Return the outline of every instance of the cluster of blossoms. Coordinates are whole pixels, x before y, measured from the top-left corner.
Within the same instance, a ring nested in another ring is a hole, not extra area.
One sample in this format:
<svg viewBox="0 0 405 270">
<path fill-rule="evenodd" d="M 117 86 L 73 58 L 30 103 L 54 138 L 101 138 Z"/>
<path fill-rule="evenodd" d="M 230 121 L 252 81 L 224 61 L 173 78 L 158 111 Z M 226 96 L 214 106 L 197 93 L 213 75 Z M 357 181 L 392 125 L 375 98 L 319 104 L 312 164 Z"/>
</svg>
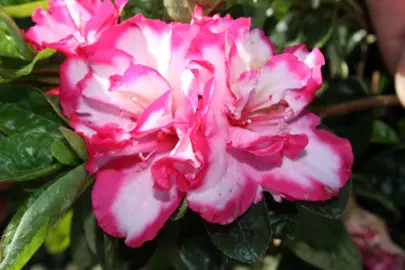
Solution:
<svg viewBox="0 0 405 270">
<path fill-rule="evenodd" d="M 333 198 L 350 177 L 353 160 L 352 150 L 349 142 L 317 127 L 321 120 L 315 115 L 304 111 L 322 84 L 321 69 L 325 59 L 317 48 L 310 52 L 302 45 L 290 47 L 278 54 L 270 41 L 260 29 L 250 30 L 250 18 L 233 19 L 229 16 L 204 17 L 201 9 L 196 7 L 190 24 L 152 20 L 139 15 L 117 24 L 124 1 L 74 0 L 51 0 L 49 11 L 37 10 L 32 17 L 36 25 L 26 33 L 26 38 L 38 49 L 49 47 L 66 53 L 66 59 L 60 68 L 60 101 L 64 113 L 77 133 L 85 138 L 90 154 L 86 169 L 97 176 L 92 193 L 93 208 L 99 225 L 112 236 L 125 238 L 126 245 L 137 247 L 154 238 L 183 200 L 187 200 L 188 206 L 206 220 L 213 223 L 228 224 L 244 213 L 251 204 L 262 200 L 262 192 L 269 192 L 276 199 L 319 201 Z"/>
</svg>

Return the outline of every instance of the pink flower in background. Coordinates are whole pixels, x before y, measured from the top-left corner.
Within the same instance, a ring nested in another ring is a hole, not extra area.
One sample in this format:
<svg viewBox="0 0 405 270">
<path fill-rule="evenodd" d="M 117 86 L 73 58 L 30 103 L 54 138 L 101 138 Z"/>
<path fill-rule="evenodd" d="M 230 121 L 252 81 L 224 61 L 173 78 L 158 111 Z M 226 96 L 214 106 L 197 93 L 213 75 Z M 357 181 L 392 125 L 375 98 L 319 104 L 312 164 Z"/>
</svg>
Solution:
<svg viewBox="0 0 405 270">
<path fill-rule="evenodd" d="M 117 23 L 119 15 L 127 0 L 118 0 L 114 3 L 110 0 L 101 1 L 99 0 L 49 0 L 49 11 L 39 8 L 33 13 L 32 18 L 36 25 L 30 28 L 24 36 L 29 41 L 39 50 L 46 48 L 52 48 L 63 52 L 67 54 L 76 54 L 76 48 L 81 45 L 90 44 L 95 41 L 100 33 L 109 27 Z"/>
<path fill-rule="evenodd" d="M 357 204 L 353 198 L 350 198 L 348 210 L 344 222 L 348 231 L 351 235 L 354 243 L 360 255 L 362 261 L 367 270 L 400 270 L 405 269 L 405 251 L 394 242 L 390 237 L 387 226 L 382 219 L 370 212 L 364 209 Z"/>
<path fill-rule="evenodd" d="M 223 224 L 230 223 L 246 211 L 252 203 L 259 202 L 263 191 L 271 192 L 277 199 L 320 201 L 329 199 L 337 193 L 350 177 L 353 156 L 349 142 L 317 127 L 320 122 L 318 117 L 303 111 L 312 100 L 316 91 L 322 84 L 320 69 L 324 62 L 323 55 L 316 49 L 310 52 L 303 46 L 293 46 L 278 54 L 268 38 L 258 29 L 250 30 L 250 19 L 242 18 L 235 20 L 228 16 L 205 17 L 197 6 L 191 24 L 170 23 L 147 19 L 140 15 L 104 29 L 93 40 L 84 42 L 76 55 L 70 55 L 61 67 L 60 99 L 63 110 L 75 131 L 84 137 L 91 155 L 86 168 L 97 176 L 92 195 L 94 211 L 100 226 L 108 233 L 116 237 L 124 237 L 128 246 L 139 247 L 146 241 L 153 239 L 185 197 L 190 207 L 208 221 Z"/>
</svg>

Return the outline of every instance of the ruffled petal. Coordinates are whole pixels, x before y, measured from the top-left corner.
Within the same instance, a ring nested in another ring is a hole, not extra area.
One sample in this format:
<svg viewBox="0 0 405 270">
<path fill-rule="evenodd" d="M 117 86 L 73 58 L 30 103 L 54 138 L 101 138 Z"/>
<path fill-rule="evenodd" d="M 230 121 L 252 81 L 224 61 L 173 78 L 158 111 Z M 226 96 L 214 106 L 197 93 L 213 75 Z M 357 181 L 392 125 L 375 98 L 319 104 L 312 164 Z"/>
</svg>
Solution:
<svg viewBox="0 0 405 270">
<path fill-rule="evenodd" d="M 319 118 L 313 114 L 309 113 L 301 116 L 289 125 L 292 134 L 304 134 L 308 136 L 308 144 L 302 152 L 295 158 L 284 157 L 281 166 L 273 168 L 267 172 L 263 172 L 263 175 L 257 179 L 264 188 L 281 194 L 287 198 L 293 200 L 303 200 L 312 201 L 327 200 L 336 195 L 340 188 L 347 182 L 351 175 L 351 169 L 353 162 L 353 155 L 351 146 L 348 140 L 339 137 L 327 131 L 316 128 L 320 123 Z"/>
<path fill-rule="evenodd" d="M 293 54 L 306 64 L 311 70 L 311 77 L 308 82 L 306 86 L 303 90 L 298 92 L 294 91 L 288 92 L 284 99 L 290 104 L 294 104 L 294 111 L 298 114 L 314 99 L 316 91 L 320 89 L 322 85 L 322 78 L 321 67 L 325 65 L 325 61 L 324 57 L 322 53 L 319 49 L 315 48 L 310 52 L 307 49 L 305 45 L 296 45 L 285 49 L 284 52 Z"/>
<path fill-rule="evenodd" d="M 251 18 L 242 17 L 234 20 L 229 14 L 222 18 L 219 14 L 212 16 L 203 16 L 203 9 L 199 6 L 195 6 L 192 16 L 191 25 L 197 25 L 201 27 L 209 30 L 213 33 L 223 33 L 227 31 L 235 32 L 238 31 L 248 31 L 250 27 L 251 22 Z"/>
<path fill-rule="evenodd" d="M 210 222 L 224 224 L 230 223 L 246 211 L 253 202 L 260 200 L 260 195 L 258 195 L 258 186 L 249 172 L 249 168 L 244 163 L 234 152 L 227 150 L 223 140 L 214 138 L 209 141 L 209 147 L 210 153 L 207 161 L 208 165 L 205 172 L 204 178 L 200 186 L 195 189 L 188 192 L 187 197 L 189 207 L 200 214 L 203 218 Z"/>
<path fill-rule="evenodd" d="M 86 76 L 89 71 L 89 67 L 84 58 L 75 56 L 71 56 L 65 60 L 60 67 L 60 101 L 63 112 L 70 119 L 77 107 L 77 103 L 80 95 L 81 94 L 80 89 L 77 85 L 79 81 L 80 81 Z"/>
<path fill-rule="evenodd" d="M 52 48 L 69 55 L 76 55 L 76 49 L 83 45 L 90 44 L 96 40 L 98 35 L 103 31 L 117 23 L 119 14 L 126 2 L 125 0 L 117 1 L 117 8 L 111 0 L 100 1 L 98 0 L 51 0 L 49 4 L 49 10 L 45 11 L 40 8 L 34 12 L 32 18 L 36 25 L 30 28 L 25 35 L 25 38 L 32 43 L 39 50 L 46 48 Z"/>
<path fill-rule="evenodd" d="M 106 167 L 97 174 L 95 184 L 92 193 L 92 201 L 94 212 L 100 227 L 109 234 L 115 237 L 125 238 L 125 242 L 128 246 L 135 247 L 139 247 L 144 243 L 153 239 L 179 205 L 183 195 L 173 187 L 172 189 L 164 191 L 154 188 L 154 181 L 151 174 L 150 168 L 150 164 L 145 164 L 135 157 L 127 157 L 110 162 Z"/>
<path fill-rule="evenodd" d="M 110 77 L 110 90 L 109 95 L 115 99 L 118 105 L 119 102 L 123 102 L 127 105 L 122 105 L 126 107 L 128 104 L 132 104 L 132 108 L 128 108 L 136 114 L 140 114 L 144 110 L 153 102 L 158 98 L 171 89 L 169 83 L 155 70 L 147 66 L 136 64 L 138 65 L 131 65 L 123 76 L 115 75 Z"/>
<path fill-rule="evenodd" d="M 260 71 L 257 85 L 255 89 L 255 94 L 252 95 L 247 105 L 247 109 L 252 110 L 259 110 L 276 104 L 280 102 L 287 92 L 292 91 L 297 91 L 306 86 L 311 74 L 310 68 L 292 54 L 282 54 L 273 57 Z M 292 109 L 294 109 L 294 104 L 289 104 Z"/>
<path fill-rule="evenodd" d="M 180 133 L 179 136 L 180 138 L 177 144 L 170 154 L 156 161 L 152 167 L 152 173 L 157 185 L 161 188 L 166 189 L 170 188 L 173 184 L 177 185 L 180 190 L 184 192 L 197 187 L 201 183 L 206 167 L 206 160 L 204 159 L 208 152 L 207 143 L 205 138 L 197 126 L 190 129 L 184 134 Z"/>
<path fill-rule="evenodd" d="M 229 55 L 229 75 L 230 83 L 234 83 L 244 71 L 260 70 L 276 53 L 276 47 L 271 43 L 270 39 L 266 36 L 262 30 L 258 29 L 254 29 L 249 32 L 241 32 L 238 36 L 234 38 L 233 44 L 230 50 Z"/>
</svg>

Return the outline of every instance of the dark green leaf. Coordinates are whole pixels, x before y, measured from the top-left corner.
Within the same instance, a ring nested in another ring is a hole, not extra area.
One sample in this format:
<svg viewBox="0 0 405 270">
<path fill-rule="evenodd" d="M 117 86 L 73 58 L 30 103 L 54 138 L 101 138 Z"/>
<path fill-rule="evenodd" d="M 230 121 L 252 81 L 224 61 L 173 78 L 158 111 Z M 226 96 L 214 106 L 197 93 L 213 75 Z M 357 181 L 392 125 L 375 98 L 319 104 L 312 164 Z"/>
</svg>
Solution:
<svg viewBox="0 0 405 270">
<path fill-rule="evenodd" d="M 397 123 L 398 129 L 398 134 L 401 140 L 401 141 L 405 141 L 405 118 L 400 119 Z"/>
<path fill-rule="evenodd" d="M 207 230 L 214 245 L 223 253 L 233 259 L 246 263 L 252 264 L 262 257 L 265 253 L 271 238 L 271 234 L 267 208 L 265 202 L 263 201 L 259 203 L 252 205 L 246 213 L 229 225 L 224 226 L 210 223 L 206 223 Z"/>
<path fill-rule="evenodd" d="M 405 148 L 400 148 L 389 149 L 377 153 L 368 160 L 361 168 L 362 176 L 367 179 L 367 183 L 366 188 L 372 192 L 378 193 L 382 194 L 391 200 L 397 205 L 401 207 L 405 207 L 405 202 L 403 198 L 405 197 L 405 171 L 403 168 L 405 161 Z"/>
<path fill-rule="evenodd" d="M 384 122 L 380 120 L 375 120 L 373 123 L 373 128 L 372 135 L 370 141 L 371 142 L 375 143 L 388 144 L 395 144 L 399 143 L 399 139 L 394 129 Z"/>
<path fill-rule="evenodd" d="M 360 204 L 361 203 L 365 206 L 371 207 L 374 213 L 387 220 L 392 220 L 395 222 L 399 221 L 401 216 L 401 212 L 400 211 L 393 202 L 392 200 L 381 193 L 377 191 L 372 191 L 366 187 L 361 187 L 361 185 L 357 184 L 358 186 L 353 188 L 353 192 Z M 366 184 L 368 187 L 368 180 Z"/>
<path fill-rule="evenodd" d="M 333 27 L 335 20 L 335 16 L 336 18 L 335 12 L 323 12 L 316 15 L 318 16 L 311 17 L 307 16 L 308 20 L 305 24 L 305 28 L 303 30 L 303 34 L 304 38 L 303 42 L 310 48 L 316 47 L 320 48 L 324 47 L 326 43 L 330 40 L 333 32 Z"/>
<path fill-rule="evenodd" d="M 78 157 L 65 140 L 55 140 L 51 145 L 50 149 L 52 154 L 57 160 L 63 164 L 68 165 L 76 165 L 80 162 L 79 161 Z"/>
<path fill-rule="evenodd" d="M 7 227 L 2 239 L 2 249 L 3 259 L 0 265 L 0 270 L 17 270 L 21 269 L 41 245 L 44 241 L 50 229 L 60 217 L 64 215 L 76 199 L 91 181 L 88 177 L 83 165 L 81 165 L 66 174 L 41 190 L 33 194 L 19 210 Z"/>
<path fill-rule="evenodd" d="M 138 248 L 131 248 L 125 245 L 123 240 L 121 239 L 114 238 L 103 233 L 103 244 L 99 243 L 97 252 L 103 252 L 103 254 L 97 254 L 99 259 L 101 256 L 103 259 L 101 263 L 104 270 L 126 270 L 139 269 L 145 265 L 148 261 L 152 255 L 155 250 L 156 246 L 156 241 L 151 241 L 144 243 L 142 247 Z M 99 249 L 104 246 L 104 251 Z M 166 267 L 167 270 L 167 264 Z"/>
<path fill-rule="evenodd" d="M 285 239 L 294 239 L 297 223 L 297 208 L 295 204 L 291 202 L 285 200 L 281 202 L 276 202 L 272 196 L 268 193 L 264 194 L 266 201 L 268 210 L 270 226 L 271 227 L 272 237 L 284 240 Z"/>
<path fill-rule="evenodd" d="M 63 138 L 57 128 L 63 123 L 46 100 L 41 91 L 34 87 L 23 84 L 5 84 L 0 86 L 0 131 L 7 135 L 10 135 L 29 131 L 37 133 L 46 133 L 55 138 Z"/>
<path fill-rule="evenodd" d="M 356 158 L 361 157 L 370 146 L 369 143 L 370 138 L 371 138 L 373 122 L 375 118 L 373 112 L 367 111 L 353 114 L 347 117 L 334 117 L 324 119 L 323 122 L 337 134 L 338 136 L 346 138 L 350 141 Z"/>
<path fill-rule="evenodd" d="M 335 270 L 347 269 L 356 270 L 362 270 L 363 268 L 360 258 L 350 236 L 341 221 L 328 219 L 322 217 L 314 213 L 302 209 L 299 213 L 299 220 L 296 237 L 294 241 L 287 240 L 285 243 L 293 253 L 306 262 L 322 269 Z"/>
<path fill-rule="evenodd" d="M 314 202 L 298 201 L 296 202 L 299 208 L 304 208 L 314 213 L 330 219 L 339 219 L 343 217 L 346 212 L 348 205 L 349 198 L 351 193 L 352 184 L 352 180 L 349 180 L 342 188 L 339 192 L 339 196 L 323 202 Z"/>
<path fill-rule="evenodd" d="M 294 239 L 295 235 L 295 232 L 297 224 L 296 216 L 294 214 L 288 213 L 277 213 L 270 210 L 269 213 L 269 219 L 272 233 L 274 238 L 285 239 Z"/>
<path fill-rule="evenodd" d="M 212 250 L 206 249 L 200 244 L 207 240 L 205 238 L 198 239 L 191 239 L 186 243 L 180 247 L 180 254 L 181 260 L 184 265 L 185 269 L 192 270 L 204 270 L 219 269 L 220 265 L 213 259 L 211 253 L 216 250 Z"/>
<path fill-rule="evenodd" d="M 79 157 L 85 162 L 88 158 L 88 153 L 85 142 L 82 138 L 73 131 L 67 128 L 61 127 L 60 130 L 63 135 L 70 145 L 76 152 Z"/>
<path fill-rule="evenodd" d="M 86 269 L 90 268 L 97 263 L 96 256 L 96 240 L 97 222 L 92 209 L 91 200 L 91 192 L 92 188 L 88 188 L 74 204 L 71 234 L 71 253 L 74 264 L 80 269 Z"/>
<path fill-rule="evenodd" d="M 61 168 L 62 164 L 56 161 L 51 152 L 50 147 L 54 140 L 51 136 L 47 134 L 36 133 L 28 132 L 17 134 L 4 138 L 0 139 L 0 181 L 6 181 L 11 180 L 15 181 L 32 180 L 55 172 Z"/>
</svg>

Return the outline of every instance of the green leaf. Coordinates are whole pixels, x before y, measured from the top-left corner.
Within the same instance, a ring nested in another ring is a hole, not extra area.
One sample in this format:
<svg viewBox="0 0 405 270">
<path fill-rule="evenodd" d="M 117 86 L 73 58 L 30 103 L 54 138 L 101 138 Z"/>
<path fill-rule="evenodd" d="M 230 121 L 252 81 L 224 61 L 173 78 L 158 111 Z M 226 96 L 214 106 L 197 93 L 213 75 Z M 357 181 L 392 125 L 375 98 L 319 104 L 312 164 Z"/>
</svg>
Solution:
<svg viewBox="0 0 405 270">
<path fill-rule="evenodd" d="M 48 95 L 44 93 L 43 94 L 46 100 L 56 113 L 59 117 L 61 119 L 67 124 L 65 125 L 69 125 L 69 121 L 63 114 L 62 110 L 60 106 L 59 99 L 57 96 L 52 95 Z"/>
<path fill-rule="evenodd" d="M 378 215 L 386 220 L 396 222 L 400 220 L 401 216 L 401 212 L 392 201 L 387 197 L 377 191 L 372 191 L 367 188 L 368 184 L 368 180 L 365 184 L 367 186 L 362 188 L 360 183 L 359 185 L 356 181 L 354 182 L 358 185 L 353 188 L 353 192 L 359 202 L 361 202 L 364 207 L 365 205 L 368 209 L 372 209 L 374 213 Z M 357 176 L 356 180 L 360 181 Z"/>
<path fill-rule="evenodd" d="M 273 0 L 272 3 L 271 7 L 273 10 L 278 19 L 281 19 L 285 17 L 289 11 L 293 4 L 293 1 L 291 0 Z"/>
<path fill-rule="evenodd" d="M 74 204 L 73 213 L 72 225 L 70 239 L 71 237 L 71 254 L 73 262 L 79 269 L 89 269 L 97 263 L 96 256 L 96 238 L 97 222 L 93 212 L 91 201 L 91 192 L 92 188 L 88 188 Z"/>
<path fill-rule="evenodd" d="M 310 48 L 314 48 L 315 47 L 320 48 L 324 47 L 331 38 L 333 31 L 333 26 L 336 19 L 336 15 L 333 11 L 327 12 L 317 13 L 317 16 L 311 17 L 307 15 L 307 21 L 304 26 L 303 33 L 304 38 L 303 42 Z"/>
<path fill-rule="evenodd" d="M 57 171 L 62 165 L 52 156 L 51 146 L 54 141 L 63 139 L 62 135 L 58 130 L 62 122 L 39 90 L 31 86 L 20 84 L 5 84 L 0 86 L 0 132 L 5 135 L 0 140 L 0 174 L 0 181 L 14 180 L 18 181 L 25 180 L 31 180 Z"/>
<path fill-rule="evenodd" d="M 6 57 L 28 61 L 32 59 L 34 54 L 28 47 L 23 37 L 19 28 L 15 23 L 3 10 L 0 3 L 0 57 Z M 0 63 L 0 67 L 4 67 L 2 61 Z M 0 68 L 0 75 L 3 73 Z"/>
<path fill-rule="evenodd" d="M 47 238 L 45 240 L 45 244 L 46 248 L 50 254 L 59 254 L 64 252 L 70 245 L 70 232 L 71 228 L 72 216 L 73 212 L 70 211 L 64 215 L 52 228 L 48 234 Z"/>
<path fill-rule="evenodd" d="M 85 142 L 82 137 L 78 135 L 73 131 L 67 128 L 61 126 L 60 130 L 63 135 L 70 145 L 76 152 L 79 157 L 85 162 L 88 158 L 88 153 Z"/>
<path fill-rule="evenodd" d="M 273 211 L 269 211 L 269 220 L 271 228 L 272 233 L 274 238 L 285 239 L 294 239 L 295 235 L 295 232 L 297 224 L 296 216 L 290 213 L 277 213 Z"/>
<path fill-rule="evenodd" d="M 389 144 L 396 144 L 400 142 L 400 141 L 394 129 L 384 122 L 380 120 L 375 120 L 373 123 L 373 128 L 372 135 L 370 141 L 370 142 L 374 143 Z"/>
<path fill-rule="evenodd" d="M 350 236 L 341 221 L 328 219 L 322 217 L 314 213 L 302 209 L 299 213 L 299 221 L 297 229 L 296 240 L 292 241 L 288 240 L 284 242 L 294 254 L 308 263 L 321 269 L 336 270 L 346 269 L 355 270 L 362 270 L 363 268 L 361 261 L 356 248 L 353 243 Z"/>
<path fill-rule="evenodd" d="M 53 156 L 61 163 L 67 165 L 75 165 L 79 164 L 78 157 L 65 140 L 55 140 L 51 145 L 50 150 Z"/>
<path fill-rule="evenodd" d="M 398 129 L 398 134 L 401 140 L 401 141 L 405 141 L 405 118 L 401 118 L 397 123 Z"/>
<path fill-rule="evenodd" d="M 362 175 L 367 181 L 367 185 L 365 186 L 369 191 L 382 194 L 394 202 L 399 207 L 405 207 L 405 202 L 403 198 L 405 197 L 405 171 L 402 166 L 405 162 L 405 147 L 400 148 L 387 149 L 384 151 L 378 152 L 365 162 L 360 169 Z"/>
<path fill-rule="evenodd" d="M 104 269 L 118 270 L 122 270 L 141 269 L 147 262 L 154 252 L 156 247 L 157 241 L 150 241 L 145 243 L 139 248 L 131 248 L 124 244 L 124 241 L 121 239 L 114 238 L 105 234 L 101 234 L 103 237 L 103 245 L 98 245 L 99 248 L 104 246 L 104 250 L 97 249 L 98 252 L 103 252 L 103 254 L 98 254 L 98 258 L 103 257 L 101 264 Z"/>
<path fill-rule="evenodd" d="M 19 210 L 8 225 L 2 238 L 2 252 L 3 258 L 0 264 L 0 270 L 20 270 L 43 243 L 53 225 L 68 211 L 72 204 L 87 186 L 91 183 L 91 179 L 87 177 L 87 173 L 82 164 L 63 176 L 32 195 Z"/>
<path fill-rule="evenodd" d="M 348 203 L 351 192 L 352 184 L 352 180 L 349 180 L 342 188 L 339 192 L 339 196 L 323 202 L 316 202 L 298 201 L 296 202 L 299 208 L 303 208 L 316 214 L 330 219 L 339 219 L 343 217 L 346 212 L 348 207 Z"/>
<path fill-rule="evenodd" d="M 48 1 L 46 0 L 42 0 L 40 1 L 34 1 L 27 3 L 23 3 L 21 4 L 16 1 L 12 1 L 14 3 L 10 3 L 13 5 L 5 6 L 4 8 L 4 12 L 10 16 L 16 18 L 23 18 L 30 17 L 35 10 L 36 9 L 40 7 L 44 9 L 45 11 L 48 7 Z M 11 1 L 5 0 L 1 0 L 0 3 L 3 2 L 11 2 Z"/>
<path fill-rule="evenodd" d="M 0 139 L 0 181 L 7 181 L 11 180 L 16 181 L 32 180 L 58 171 L 62 166 L 62 164 L 55 160 L 51 152 L 50 147 L 54 140 L 51 136 L 47 134 L 36 133 L 28 132 L 17 134 Z"/>
<path fill-rule="evenodd" d="M 231 258 L 245 263 L 252 264 L 254 263 L 264 255 L 271 239 L 271 233 L 267 208 L 265 202 L 263 201 L 259 203 L 252 205 L 248 211 L 229 225 L 222 225 L 206 223 L 206 227 L 213 244 L 223 253 Z"/>
<path fill-rule="evenodd" d="M 205 235 L 198 235 L 200 236 L 190 237 L 182 242 L 179 246 L 180 260 L 183 265 L 183 269 L 194 270 L 202 270 L 221 269 L 221 256 L 209 240 L 209 238 Z"/>
<path fill-rule="evenodd" d="M 34 68 L 37 63 L 50 57 L 55 54 L 56 51 L 48 48 L 41 51 L 36 55 L 32 61 L 28 62 L 24 61 L 25 62 L 17 62 L 12 59 L 3 59 L 0 66 L 0 83 L 8 82 L 16 78 L 24 76 L 30 74 Z"/>
<path fill-rule="evenodd" d="M 23 84 L 5 84 L 0 86 L 0 131 L 7 135 L 12 135 L 29 131 L 37 133 L 47 133 L 57 139 L 63 138 L 58 130 L 62 122 L 51 106 L 49 105 L 41 91 L 34 87 Z"/>
<path fill-rule="evenodd" d="M 297 223 L 297 206 L 293 203 L 288 201 L 276 202 L 270 194 L 264 194 L 267 203 L 269 219 L 272 235 L 273 238 L 286 239 L 294 239 Z"/>
</svg>

